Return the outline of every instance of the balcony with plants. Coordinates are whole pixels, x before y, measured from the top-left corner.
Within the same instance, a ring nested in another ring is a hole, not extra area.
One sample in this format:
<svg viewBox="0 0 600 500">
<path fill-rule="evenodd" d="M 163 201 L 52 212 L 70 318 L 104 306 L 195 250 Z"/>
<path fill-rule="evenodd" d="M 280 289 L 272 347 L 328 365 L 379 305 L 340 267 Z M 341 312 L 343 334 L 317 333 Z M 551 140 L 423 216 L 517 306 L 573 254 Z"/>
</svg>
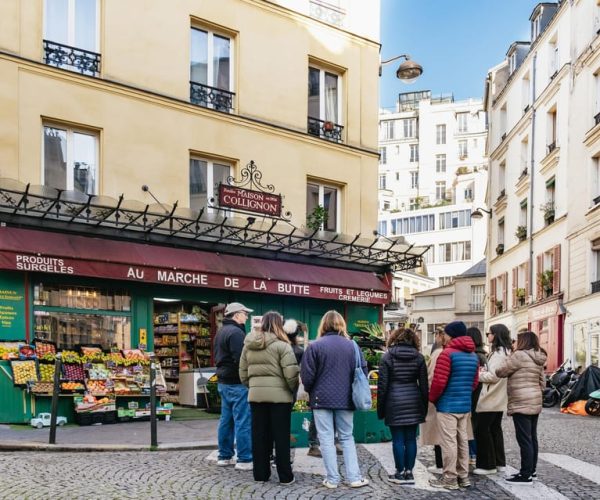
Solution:
<svg viewBox="0 0 600 500">
<path fill-rule="evenodd" d="M 541 289 L 543 294 L 542 298 L 546 298 L 550 297 L 555 293 L 554 288 L 554 274 L 553 270 L 545 270 L 537 274 L 538 284 Z"/>
<path fill-rule="evenodd" d="M 555 219 L 555 205 L 553 201 L 548 202 L 540 206 L 540 210 L 542 211 L 544 220 L 546 226 L 552 224 Z"/>
<path fill-rule="evenodd" d="M 515 235 L 519 241 L 520 242 L 521 242 L 527 239 L 527 226 L 523 225 L 519 225 L 516 230 Z"/>
</svg>

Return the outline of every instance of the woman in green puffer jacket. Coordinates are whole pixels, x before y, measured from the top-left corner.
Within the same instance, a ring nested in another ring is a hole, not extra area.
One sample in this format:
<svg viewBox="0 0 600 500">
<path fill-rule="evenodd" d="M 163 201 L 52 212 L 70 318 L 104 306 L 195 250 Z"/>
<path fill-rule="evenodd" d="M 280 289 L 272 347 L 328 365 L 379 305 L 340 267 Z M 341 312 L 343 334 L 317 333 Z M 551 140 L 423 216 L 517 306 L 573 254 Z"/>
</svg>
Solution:
<svg viewBox="0 0 600 500">
<path fill-rule="evenodd" d="M 290 452 L 290 439 L 291 413 L 293 398 L 298 386 L 299 368 L 289 340 L 283 329 L 283 318 L 279 313 L 271 311 L 262 316 L 261 331 L 254 331 L 246 337 L 240 360 L 239 374 L 242 383 L 249 388 L 248 399 L 251 406 L 252 418 L 253 473 L 255 481 L 268 481 L 271 473 L 270 458 L 273 442 L 275 443 L 277 473 L 281 484 L 293 484 L 294 478 L 291 467 Z"/>
</svg>

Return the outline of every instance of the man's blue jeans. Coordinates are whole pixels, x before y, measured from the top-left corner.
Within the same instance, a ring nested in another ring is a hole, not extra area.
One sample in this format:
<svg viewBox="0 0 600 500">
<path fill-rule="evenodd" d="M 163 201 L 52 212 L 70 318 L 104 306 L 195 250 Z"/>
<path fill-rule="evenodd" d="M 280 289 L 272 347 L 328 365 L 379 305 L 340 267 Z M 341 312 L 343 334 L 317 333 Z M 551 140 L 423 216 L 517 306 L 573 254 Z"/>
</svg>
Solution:
<svg viewBox="0 0 600 500">
<path fill-rule="evenodd" d="M 338 484 L 340 481 L 334 437 L 336 429 L 340 443 L 342 447 L 344 460 L 346 471 L 346 480 L 349 482 L 354 482 L 362 479 L 358 462 L 356 448 L 353 435 L 353 420 L 354 412 L 349 410 L 335 410 L 319 409 L 313 411 L 314 418 L 320 443 L 320 448 L 326 472 L 326 477 L 327 481 L 333 484 Z"/>
<path fill-rule="evenodd" d="M 248 400 L 248 391 L 246 387 L 240 384 L 218 384 L 218 389 L 221 399 L 221 414 L 218 431 L 218 445 L 219 449 L 218 458 L 220 460 L 231 459 L 234 455 L 234 438 L 236 446 L 238 462 L 252 462 L 251 417 L 251 412 Z"/>
</svg>

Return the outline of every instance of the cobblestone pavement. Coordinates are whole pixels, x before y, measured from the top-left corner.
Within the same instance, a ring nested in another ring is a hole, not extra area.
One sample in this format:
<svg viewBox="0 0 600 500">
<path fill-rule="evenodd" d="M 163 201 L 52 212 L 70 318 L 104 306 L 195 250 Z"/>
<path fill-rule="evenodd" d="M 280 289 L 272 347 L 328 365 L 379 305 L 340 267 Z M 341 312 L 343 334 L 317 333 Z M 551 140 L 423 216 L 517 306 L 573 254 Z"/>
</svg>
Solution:
<svg viewBox="0 0 600 500">
<path fill-rule="evenodd" d="M 437 498 L 478 498 L 509 499 L 513 498 L 600 499 L 600 453 L 598 441 L 600 434 L 600 419 L 562 415 L 550 410 L 540 418 L 540 459 L 538 470 L 540 480 L 533 486 L 507 486 L 500 476 L 480 478 L 472 476 L 473 488 L 456 492 L 432 491 L 427 486 L 428 474 L 424 467 L 431 465 L 433 458 L 430 449 L 419 450 L 416 487 L 393 485 L 386 481 L 392 463 L 390 443 L 358 446 L 359 458 L 363 472 L 372 481 L 369 486 L 356 490 L 343 486 L 335 490 L 327 490 L 320 485 L 323 478 L 321 460 L 306 456 L 306 449 L 299 449 L 294 461 L 296 483 L 290 486 L 279 486 L 275 470 L 269 483 L 254 483 L 252 473 L 215 467 L 215 451 L 121 452 L 74 453 L 24 452 L 0 453 L 0 498 L 63 498 L 108 499 L 147 498 L 231 499 L 313 499 L 338 498 L 350 499 Z M 507 455 L 510 466 L 518 467 L 518 448 L 514 439 L 511 421 L 505 421 Z"/>
</svg>

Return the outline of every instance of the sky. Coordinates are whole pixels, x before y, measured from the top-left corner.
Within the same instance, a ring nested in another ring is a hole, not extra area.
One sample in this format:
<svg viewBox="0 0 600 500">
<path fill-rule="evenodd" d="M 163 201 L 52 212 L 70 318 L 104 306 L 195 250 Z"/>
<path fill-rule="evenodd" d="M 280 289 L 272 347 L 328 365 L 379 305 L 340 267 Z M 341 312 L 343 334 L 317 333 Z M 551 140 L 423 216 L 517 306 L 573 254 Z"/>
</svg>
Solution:
<svg viewBox="0 0 600 500">
<path fill-rule="evenodd" d="M 381 0 L 381 59 L 385 60 L 401 54 L 410 54 L 411 58 L 423 66 L 424 72 L 418 80 L 411 84 L 406 84 L 396 78 L 395 73 L 400 61 L 384 65 L 380 89 L 380 107 L 393 108 L 397 100 L 398 93 L 422 90 L 431 90 L 432 94 L 453 93 L 456 100 L 472 97 L 482 98 L 487 70 L 503 60 L 511 43 L 517 40 L 530 40 L 529 16 L 539 0 Z"/>
</svg>

